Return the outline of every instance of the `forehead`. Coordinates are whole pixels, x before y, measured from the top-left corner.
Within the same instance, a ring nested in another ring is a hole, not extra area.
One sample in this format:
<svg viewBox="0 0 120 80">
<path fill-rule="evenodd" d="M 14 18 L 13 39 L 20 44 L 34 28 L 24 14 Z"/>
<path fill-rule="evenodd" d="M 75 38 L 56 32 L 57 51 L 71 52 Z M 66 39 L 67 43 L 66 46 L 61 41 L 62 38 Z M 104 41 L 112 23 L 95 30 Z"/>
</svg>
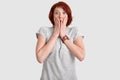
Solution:
<svg viewBox="0 0 120 80">
<path fill-rule="evenodd" d="M 53 10 L 56 11 L 66 11 L 61 7 L 57 7 Z"/>
</svg>

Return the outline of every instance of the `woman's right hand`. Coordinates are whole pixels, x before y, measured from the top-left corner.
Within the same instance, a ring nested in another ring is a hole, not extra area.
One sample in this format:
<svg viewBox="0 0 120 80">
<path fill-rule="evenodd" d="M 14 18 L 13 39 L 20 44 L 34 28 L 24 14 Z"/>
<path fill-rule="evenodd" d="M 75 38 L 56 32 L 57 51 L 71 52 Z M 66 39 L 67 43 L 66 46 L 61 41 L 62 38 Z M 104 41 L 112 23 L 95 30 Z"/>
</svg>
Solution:
<svg viewBox="0 0 120 80">
<path fill-rule="evenodd" d="M 60 19 L 55 17 L 54 20 L 54 35 L 57 35 L 57 38 L 60 34 L 60 25 L 61 27 L 60 23 Z"/>
</svg>

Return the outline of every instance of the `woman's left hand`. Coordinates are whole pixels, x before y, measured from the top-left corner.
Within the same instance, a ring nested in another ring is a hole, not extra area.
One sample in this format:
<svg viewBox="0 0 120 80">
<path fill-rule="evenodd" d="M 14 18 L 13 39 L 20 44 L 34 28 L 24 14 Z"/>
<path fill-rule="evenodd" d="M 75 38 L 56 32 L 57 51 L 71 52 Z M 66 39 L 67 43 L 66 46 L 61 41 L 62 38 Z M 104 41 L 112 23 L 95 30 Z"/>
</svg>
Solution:
<svg viewBox="0 0 120 80">
<path fill-rule="evenodd" d="M 66 17 L 61 21 L 60 22 L 60 36 L 62 39 L 64 35 L 65 37 L 66 31 L 66 27 L 67 21 L 67 17 Z"/>
</svg>

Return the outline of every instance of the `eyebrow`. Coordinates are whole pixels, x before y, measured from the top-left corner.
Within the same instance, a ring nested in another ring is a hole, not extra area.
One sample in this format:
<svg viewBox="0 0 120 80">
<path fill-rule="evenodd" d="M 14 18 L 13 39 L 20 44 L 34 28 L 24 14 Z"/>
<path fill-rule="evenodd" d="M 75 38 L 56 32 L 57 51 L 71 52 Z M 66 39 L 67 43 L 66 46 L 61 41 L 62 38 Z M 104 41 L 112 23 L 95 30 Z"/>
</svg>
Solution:
<svg viewBox="0 0 120 80">
<path fill-rule="evenodd" d="M 53 10 L 56 11 L 60 11 L 58 10 Z M 64 9 L 63 12 L 66 12 Z"/>
<path fill-rule="evenodd" d="M 58 10 L 53 10 L 56 11 L 60 11 Z"/>
</svg>

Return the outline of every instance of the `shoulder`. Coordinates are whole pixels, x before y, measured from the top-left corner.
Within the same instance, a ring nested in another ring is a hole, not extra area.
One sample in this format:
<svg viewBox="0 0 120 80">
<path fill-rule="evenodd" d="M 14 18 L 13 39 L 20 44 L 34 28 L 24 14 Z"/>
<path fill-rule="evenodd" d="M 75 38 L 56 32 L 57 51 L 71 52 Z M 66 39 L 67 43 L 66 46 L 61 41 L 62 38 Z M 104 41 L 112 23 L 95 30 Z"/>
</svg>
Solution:
<svg viewBox="0 0 120 80">
<path fill-rule="evenodd" d="M 83 38 L 84 38 L 84 37 L 79 28 L 80 27 L 75 26 L 71 27 L 70 27 L 69 31 L 70 29 L 70 34 L 71 32 L 74 37 L 74 39 L 75 39 L 80 36 Z"/>
<path fill-rule="evenodd" d="M 53 27 L 41 26 L 36 34 L 38 38 L 39 33 L 40 34 L 46 38 L 47 41 L 51 35 L 53 31 Z"/>
<path fill-rule="evenodd" d="M 38 34 L 43 34 L 41 35 L 46 36 L 48 31 L 49 31 L 49 27 L 43 26 L 41 26 L 38 30 L 36 34 L 38 37 Z"/>
<path fill-rule="evenodd" d="M 52 29 L 52 27 L 42 26 L 41 26 L 38 31 L 39 32 L 46 32 L 44 33 L 51 31 Z"/>
</svg>

